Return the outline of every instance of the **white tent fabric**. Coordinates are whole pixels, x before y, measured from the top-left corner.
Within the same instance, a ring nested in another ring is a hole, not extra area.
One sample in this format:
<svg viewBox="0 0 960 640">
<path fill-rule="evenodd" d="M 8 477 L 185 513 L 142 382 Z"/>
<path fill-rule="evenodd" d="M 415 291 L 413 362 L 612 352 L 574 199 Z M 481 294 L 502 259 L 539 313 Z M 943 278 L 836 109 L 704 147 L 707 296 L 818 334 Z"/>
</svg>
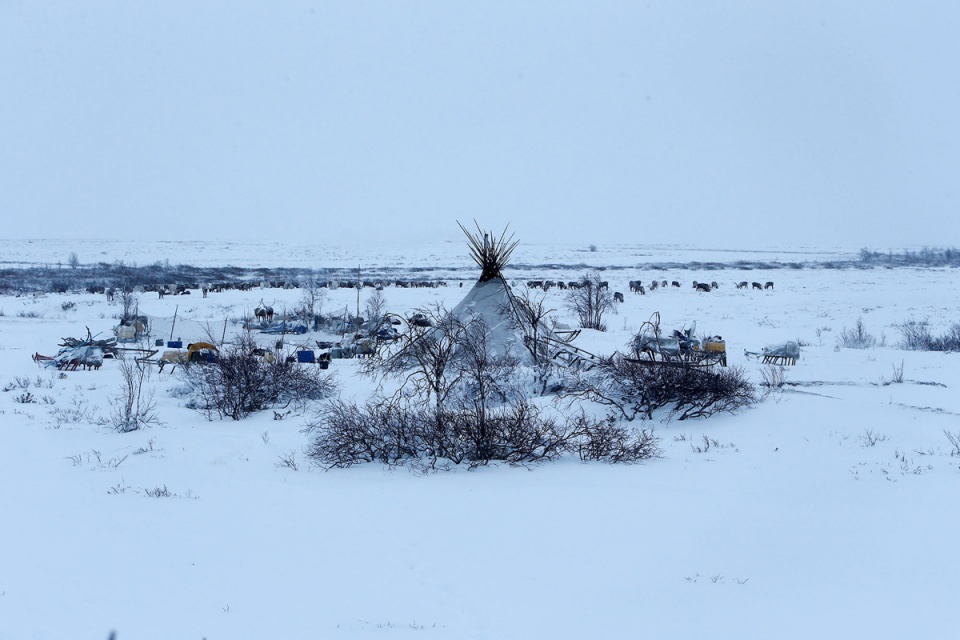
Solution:
<svg viewBox="0 0 960 640">
<path fill-rule="evenodd" d="M 450 313 L 464 321 L 474 318 L 481 318 L 489 330 L 488 345 L 495 354 L 502 355 L 508 352 L 515 356 L 523 358 L 529 354 L 524 345 L 524 333 L 515 320 L 515 304 L 508 286 L 502 278 L 493 278 L 485 282 L 477 282 L 464 298 Z"/>
</svg>

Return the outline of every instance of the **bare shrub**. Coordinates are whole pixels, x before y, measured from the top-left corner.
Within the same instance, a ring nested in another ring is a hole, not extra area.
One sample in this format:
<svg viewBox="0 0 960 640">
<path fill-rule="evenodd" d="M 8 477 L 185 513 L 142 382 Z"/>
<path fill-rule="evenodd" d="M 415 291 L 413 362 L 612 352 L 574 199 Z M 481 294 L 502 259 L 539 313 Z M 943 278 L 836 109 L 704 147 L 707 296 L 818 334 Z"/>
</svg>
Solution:
<svg viewBox="0 0 960 640">
<path fill-rule="evenodd" d="M 844 328 L 838 337 L 837 342 L 838 346 L 842 348 L 867 349 L 877 346 L 877 338 L 868 332 L 861 317 L 857 321 L 856 325 L 852 329 Z"/>
<path fill-rule="evenodd" d="M 902 359 L 900 366 L 893 365 L 893 374 L 891 380 L 892 383 L 898 384 L 902 384 L 904 380 L 904 362 Z"/>
<path fill-rule="evenodd" d="M 604 314 L 613 308 L 613 295 L 598 274 L 590 274 L 582 277 L 578 287 L 569 290 L 566 297 L 566 306 L 577 315 L 581 327 L 603 331 L 606 329 L 603 319 Z"/>
<path fill-rule="evenodd" d="M 760 384 L 767 389 L 767 393 L 782 389 L 786 382 L 786 367 L 774 364 L 770 364 L 760 370 L 761 382 Z"/>
<path fill-rule="evenodd" d="M 516 464 L 533 463 L 561 455 L 566 433 L 549 419 L 544 419 L 537 409 L 525 402 L 520 402 L 488 411 L 481 421 L 475 413 L 442 410 L 438 413 L 435 407 L 404 399 L 373 399 L 364 405 L 339 400 L 307 427 L 306 432 L 316 434 L 306 454 L 324 467 L 345 467 L 364 462 L 377 462 L 393 466 L 407 465 L 419 468 L 437 468 L 439 463 L 467 464 L 471 467 L 483 465 L 495 460 Z"/>
<path fill-rule="evenodd" d="M 953 323 L 944 334 L 937 336 L 933 334 L 927 321 L 910 320 L 896 326 L 902 337 L 900 345 L 903 349 L 929 351 L 960 351 L 960 322 Z"/>
<path fill-rule="evenodd" d="M 929 323 L 925 321 L 909 320 L 896 326 L 902 337 L 900 345 L 903 349 L 912 350 L 930 350 L 930 346 L 933 342 L 934 338 L 930 330 Z"/>
<path fill-rule="evenodd" d="M 615 463 L 632 463 L 647 459 L 660 457 L 663 451 L 659 446 L 660 439 L 654 435 L 652 430 L 631 428 L 617 421 L 612 415 L 603 420 L 589 419 L 582 411 L 574 420 L 574 430 L 579 436 L 577 440 L 577 448 L 580 459 L 585 461 L 594 460 Z"/>
<path fill-rule="evenodd" d="M 685 419 L 707 417 L 718 412 L 732 412 L 756 403 L 756 392 L 741 368 L 710 368 L 691 366 L 674 366 L 670 363 L 652 364 L 617 354 L 603 359 L 590 371 L 582 372 L 573 379 L 565 392 L 566 399 L 571 402 L 589 400 L 612 408 L 629 422 L 638 416 L 650 420 L 658 410 L 666 410 L 668 418 Z"/>
<path fill-rule="evenodd" d="M 386 297 L 380 289 L 374 289 L 367 298 L 365 302 L 364 311 L 370 329 L 370 333 L 376 334 L 382 327 L 384 322 L 387 309 L 387 304 Z"/>
<path fill-rule="evenodd" d="M 960 432 L 954 433 L 944 430 L 944 433 L 953 448 L 950 455 L 954 457 L 960 457 Z"/>
<path fill-rule="evenodd" d="M 865 448 L 874 446 L 879 443 L 887 440 L 888 436 L 879 433 L 869 428 L 866 428 L 863 433 L 858 436 L 862 446 Z"/>
<path fill-rule="evenodd" d="M 296 452 L 292 450 L 287 453 L 279 456 L 276 466 L 282 468 L 287 468 L 295 471 L 299 470 L 299 464 L 296 460 Z"/>
<path fill-rule="evenodd" d="M 153 389 L 145 390 L 144 384 L 148 377 L 148 365 L 136 359 L 118 359 L 118 369 L 121 375 L 121 384 L 119 394 L 111 399 L 111 424 L 117 430 L 124 433 L 138 430 L 159 422 L 156 410 Z"/>
<path fill-rule="evenodd" d="M 236 342 L 221 350 L 217 359 L 208 363 L 192 363 L 180 370 L 192 393 L 191 407 L 203 412 L 211 419 L 215 416 L 240 420 L 253 413 L 277 406 L 302 408 L 308 401 L 321 399 L 330 395 L 336 387 L 330 378 L 319 369 L 278 359 L 271 363 L 256 354 L 257 344 L 250 334 L 244 332 Z"/>
<path fill-rule="evenodd" d="M 380 379 L 393 378 L 401 381 L 400 392 L 413 394 L 433 403 L 437 413 L 441 413 L 445 401 L 461 378 L 461 371 L 458 365 L 470 326 L 450 313 L 441 305 L 419 309 L 413 316 L 418 321 L 407 321 L 405 329 L 393 345 L 379 351 L 361 363 L 360 370 L 366 375 Z"/>
<path fill-rule="evenodd" d="M 531 289 L 525 288 L 514 293 L 512 300 L 514 307 L 510 309 L 501 309 L 501 314 L 505 317 L 512 318 L 524 334 L 524 345 L 532 356 L 534 364 L 538 366 L 549 361 L 548 352 L 548 346 L 545 339 L 549 331 L 546 320 L 548 316 L 554 309 L 547 307 L 545 300 L 546 294 L 542 291 L 538 294 L 534 294 Z"/>
<path fill-rule="evenodd" d="M 690 444 L 692 452 L 697 453 L 706 453 L 712 448 L 719 448 L 720 446 L 719 442 L 715 439 L 710 438 L 704 434 L 701 441 L 703 443 L 697 446 L 692 440 Z"/>
<path fill-rule="evenodd" d="M 422 470 L 464 464 L 472 468 L 498 461 L 513 465 L 529 465 L 555 459 L 565 454 L 576 453 L 584 460 L 601 460 L 609 462 L 635 462 L 660 455 L 659 439 L 649 430 L 633 430 L 619 425 L 611 418 L 596 420 L 587 417 L 582 413 L 561 423 L 544 415 L 539 408 L 523 399 L 489 408 L 482 419 L 464 404 L 437 415 L 435 407 L 401 399 L 374 398 L 362 405 L 350 401 L 336 400 L 304 429 L 313 436 L 306 455 L 325 468 L 346 467 L 367 462 L 375 462 L 393 466 L 403 465 Z"/>
</svg>

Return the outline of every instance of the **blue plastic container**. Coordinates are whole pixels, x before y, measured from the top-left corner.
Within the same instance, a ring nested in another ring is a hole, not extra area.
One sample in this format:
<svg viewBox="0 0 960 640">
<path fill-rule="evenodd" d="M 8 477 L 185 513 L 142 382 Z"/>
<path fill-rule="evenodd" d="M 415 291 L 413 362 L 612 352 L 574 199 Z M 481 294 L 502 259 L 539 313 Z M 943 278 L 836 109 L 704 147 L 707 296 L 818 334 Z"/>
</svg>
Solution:
<svg viewBox="0 0 960 640">
<path fill-rule="evenodd" d="M 183 344 L 181 340 L 177 340 L 175 341 L 168 341 L 167 344 L 167 348 L 175 348 L 179 349 L 183 347 Z"/>
<path fill-rule="evenodd" d="M 310 350 L 302 350 L 297 352 L 297 361 L 301 363 L 312 363 L 316 361 L 314 351 Z"/>
</svg>

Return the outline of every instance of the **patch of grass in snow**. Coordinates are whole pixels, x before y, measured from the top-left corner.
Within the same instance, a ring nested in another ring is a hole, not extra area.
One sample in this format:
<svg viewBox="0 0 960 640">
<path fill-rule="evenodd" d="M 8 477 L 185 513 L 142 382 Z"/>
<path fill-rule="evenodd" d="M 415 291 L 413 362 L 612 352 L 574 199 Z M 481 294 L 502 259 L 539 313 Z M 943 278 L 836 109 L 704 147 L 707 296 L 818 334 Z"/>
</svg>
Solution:
<svg viewBox="0 0 960 640">
<path fill-rule="evenodd" d="M 865 448 L 872 447 L 881 442 L 888 440 L 888 436 L 874 431 L 874 429 L 866 428 L 863 433 L 858 436 L 862 446 Z"/>
</svg>

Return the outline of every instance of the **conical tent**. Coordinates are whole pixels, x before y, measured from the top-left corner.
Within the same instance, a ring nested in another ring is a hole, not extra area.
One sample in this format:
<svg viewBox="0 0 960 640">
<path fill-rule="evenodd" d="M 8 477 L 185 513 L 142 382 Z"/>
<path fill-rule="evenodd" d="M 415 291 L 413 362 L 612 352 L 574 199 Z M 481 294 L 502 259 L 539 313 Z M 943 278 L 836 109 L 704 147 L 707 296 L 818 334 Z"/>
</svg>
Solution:
<svg viewBox="0 0 960 640">
<path fill-rule="evenodd" d="M 481 268 L 481 275 L 477 282 L 451 313 L 456 317 L 465 321 L 479 319 L 489 328 L 488 345 L 494 353 L 502 355 L 508 352 L 521 358 L 528 353 L 525 347 L 524 330 L 520 308 L 501 272 L 518 243 L 506 235 L 506 229 L 498 238 L 489 233 L 482 233 L 478 227 L 476 234 L 470 233 L 461 223 L 461 228 L 467 236 L 472 256 Z"/>
</svg>

